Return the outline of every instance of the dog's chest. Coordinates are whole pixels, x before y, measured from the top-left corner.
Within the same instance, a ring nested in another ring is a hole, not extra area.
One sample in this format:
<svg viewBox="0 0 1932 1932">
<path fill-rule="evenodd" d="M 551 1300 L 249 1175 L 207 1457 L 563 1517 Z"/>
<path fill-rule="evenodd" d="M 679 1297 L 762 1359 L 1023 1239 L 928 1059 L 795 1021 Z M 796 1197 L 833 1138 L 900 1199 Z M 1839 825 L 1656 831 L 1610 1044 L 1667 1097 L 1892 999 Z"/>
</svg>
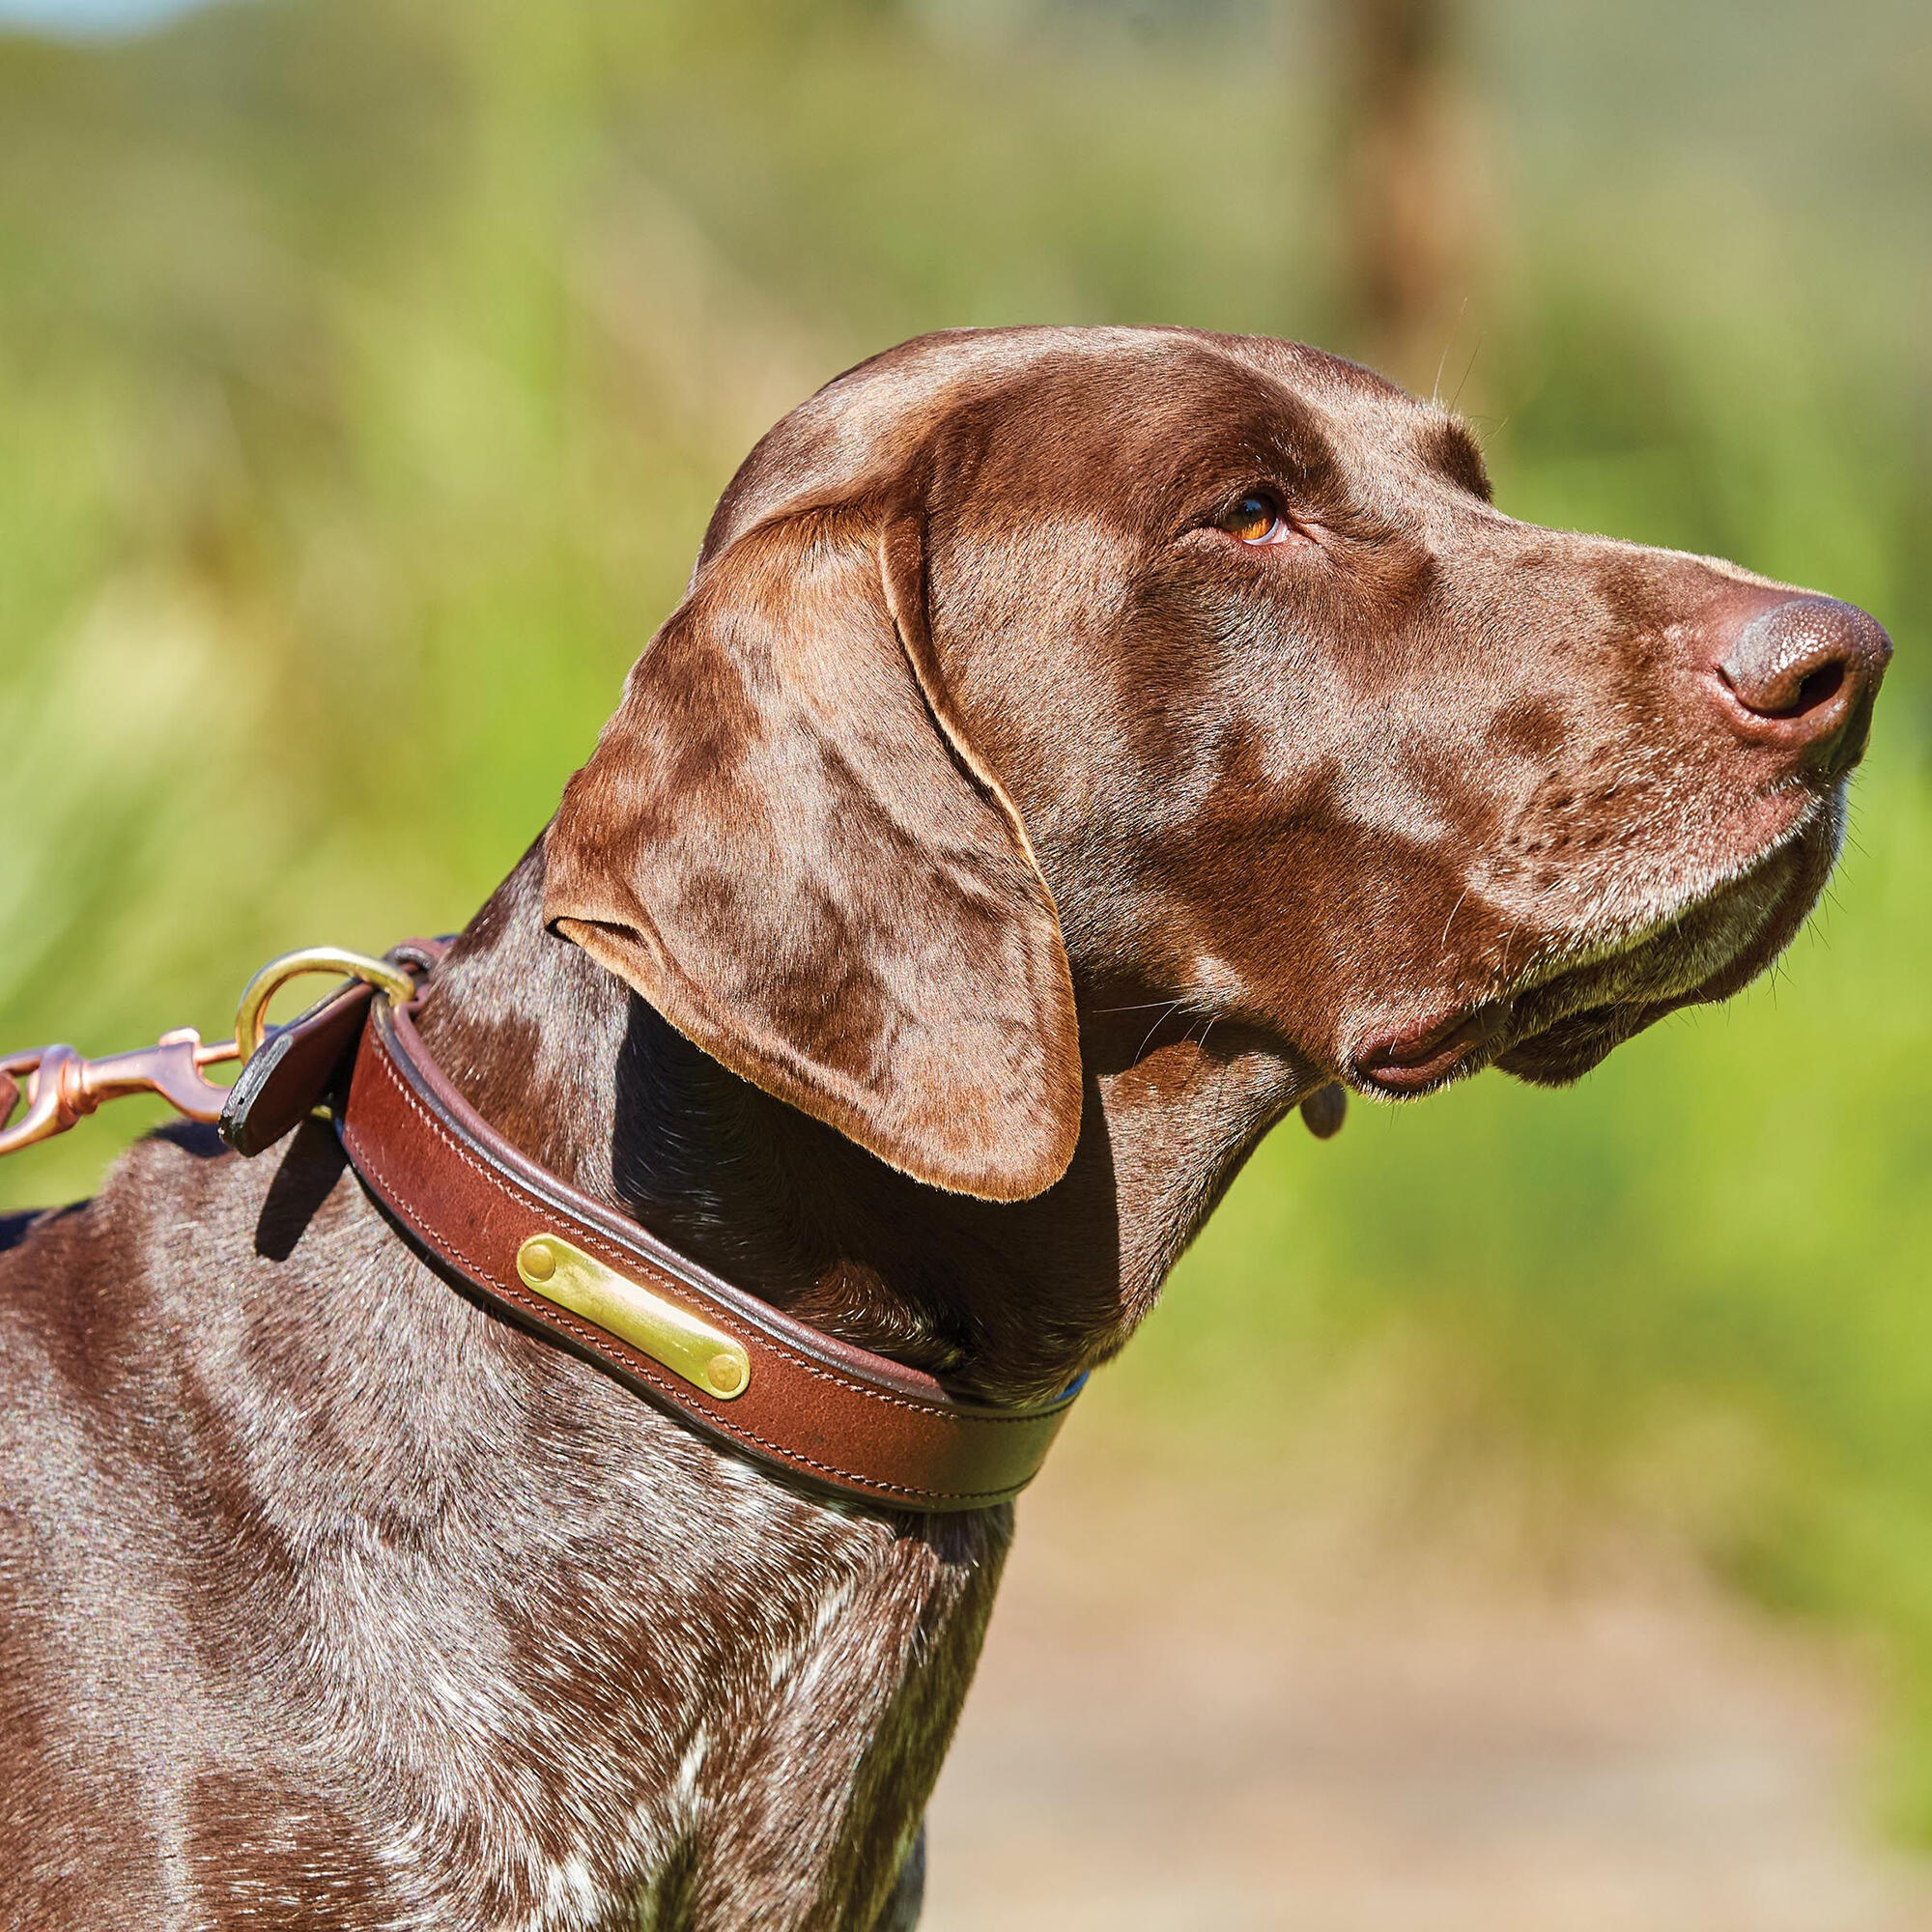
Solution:
<svg viewBox="0 0 1932 1932">
<path fill-rule="evenodd" d="M 667 1440 L 643 1516 L 554 1509 L 548 1526 L 519 1515 L 496 1530 L 505 1560 L 430 1569 L 366 1546 L 316 1553 L 317 1622 L 332 1603 L 337 1625 L 308 1683 L 298 1664 L 287 1685 L 301 1708 L 310 1784 L 338 1821 L 351 1805 L 396 1924 L 502 1923 L 547 1932 L 644 1924 L 658 1929 L 866 1924 L 906 1856 L 976 1662 L 1006 1535 L 1006 1520 L 890 1522 L 805 1504 L 679 1436 Z"/>
<path fill-rule="evenodd" d="M 136 1911 L 156 1927 L 317 1923 L 408 1932 L 462 1926 L 695 1932 L 869 1926 L 902 1863 L 973 1670 L 1011 1523 L 1009 1512 L 896 1520 L 815 1503 L 710 1447 L 601 1375 L 495 1322 L 410 1259 L 355 1195 L 338 1189 L 314 1214 L 298 1254 L 280 1265 L 254 1251 L 267 1176 L 148 1143 L 99 1201 L 16 1254 L 9 1345 L 19 1443 L 0 1565 L 0 1631 L 62 1630 L 62 1642 L 15 1646 L 14 1702 L 34 1714 L 0 1771 L 0 1824 L 22 1822 L 0 1871 L 0 1918 L 11 1923 L 105 1923 Z M 76 1326 L 34 1282 L 86 1280 L 99 1320 Z M 176 1260 L 185 1230 L 228 1258 L 217 1293 Z M 88 1415 L 140 1418 L 125 1436 L 79 1426 Z"/>
</svg>

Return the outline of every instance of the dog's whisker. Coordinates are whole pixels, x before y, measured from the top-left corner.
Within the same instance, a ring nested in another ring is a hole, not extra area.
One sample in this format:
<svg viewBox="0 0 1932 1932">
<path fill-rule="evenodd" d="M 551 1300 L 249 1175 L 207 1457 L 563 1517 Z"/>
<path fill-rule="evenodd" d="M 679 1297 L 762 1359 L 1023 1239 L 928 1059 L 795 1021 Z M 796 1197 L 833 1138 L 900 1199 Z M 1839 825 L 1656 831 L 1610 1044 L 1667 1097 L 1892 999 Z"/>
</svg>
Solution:
<svg viewBox="0 0 1932 1932">
<path fill-rule="evenodd" d="M 1136 1061 L 1145 1056 L 1151 1042 L 1168 1019 L 1184 1008 L 1186 1001 L 1182 998 L 1167 1003 L 1164 1010 L 1155 1020 L 1144 1037 L 1134 1056 Z"/>
</svg>

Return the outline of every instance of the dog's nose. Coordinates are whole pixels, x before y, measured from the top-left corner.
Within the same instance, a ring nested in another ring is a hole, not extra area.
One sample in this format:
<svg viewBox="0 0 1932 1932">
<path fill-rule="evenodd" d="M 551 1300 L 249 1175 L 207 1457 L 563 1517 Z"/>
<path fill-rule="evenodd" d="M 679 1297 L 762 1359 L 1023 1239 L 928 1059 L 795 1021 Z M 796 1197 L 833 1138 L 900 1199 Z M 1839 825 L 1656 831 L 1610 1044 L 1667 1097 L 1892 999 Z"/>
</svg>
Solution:
<svg viewBox="0 0 1932 1932">
<path fill-rule="evenodd" d="M 1873 701 L 1892 651 L 1885 630 L 1861 609 L 1826 597 L 1798 595 L 1762 610 L 1746 622 L 1715 672 L 1728 695 L 1733 726 L 1752 742 L 1789 747 L 1803 771 L 1834 781 L 1860 760 L 1868 737 Z"/>
</svg>

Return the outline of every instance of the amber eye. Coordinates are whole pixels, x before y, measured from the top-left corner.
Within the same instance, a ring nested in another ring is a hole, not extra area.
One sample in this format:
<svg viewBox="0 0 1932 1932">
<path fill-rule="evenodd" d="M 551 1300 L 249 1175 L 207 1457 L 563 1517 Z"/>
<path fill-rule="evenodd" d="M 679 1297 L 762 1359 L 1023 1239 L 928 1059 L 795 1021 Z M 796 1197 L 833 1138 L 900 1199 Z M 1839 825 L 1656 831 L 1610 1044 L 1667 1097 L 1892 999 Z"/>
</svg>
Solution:
<svg viewBox="0 0 1932 1932">
<path fill-rule="evenodd" d="M 1245 543 L 1262 543 L 1281 534 L 1284 528 L 1284 518 L 1280 506 L 1270 497 L 1262 494 L 1252 494 L 1241 498 L 1218 519 L 1218 527 Z"/>
</svg>

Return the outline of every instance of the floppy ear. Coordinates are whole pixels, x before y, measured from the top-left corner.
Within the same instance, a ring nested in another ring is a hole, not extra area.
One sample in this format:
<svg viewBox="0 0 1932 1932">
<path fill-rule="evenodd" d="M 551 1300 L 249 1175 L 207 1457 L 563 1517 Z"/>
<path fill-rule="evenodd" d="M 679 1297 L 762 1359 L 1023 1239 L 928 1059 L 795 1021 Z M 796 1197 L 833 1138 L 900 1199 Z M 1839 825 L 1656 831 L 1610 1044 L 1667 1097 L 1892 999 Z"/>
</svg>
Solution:
<svg viewBox="0 0 1932 1932">
<path fill-rule="evenodd" d="M 710 564 L 630 673 L 623 703 L 570 783 L 547 835 L 545 919 L 639 991 L 679 1030 L 734 1072 L 838 1129 L 897 1169 L 939 1187 L 999 1201 L 1033 1197 L 1065 1172 L 1078 1135 L 1083 1096 L 1072 984 L 1054 908 L 1014 807 L 967 744 L 936 684 L 924 627 L 921 527 L 911 517 L 881 525 L 845 512 L 814 512 L 752 528 Z"/>
</svg>

